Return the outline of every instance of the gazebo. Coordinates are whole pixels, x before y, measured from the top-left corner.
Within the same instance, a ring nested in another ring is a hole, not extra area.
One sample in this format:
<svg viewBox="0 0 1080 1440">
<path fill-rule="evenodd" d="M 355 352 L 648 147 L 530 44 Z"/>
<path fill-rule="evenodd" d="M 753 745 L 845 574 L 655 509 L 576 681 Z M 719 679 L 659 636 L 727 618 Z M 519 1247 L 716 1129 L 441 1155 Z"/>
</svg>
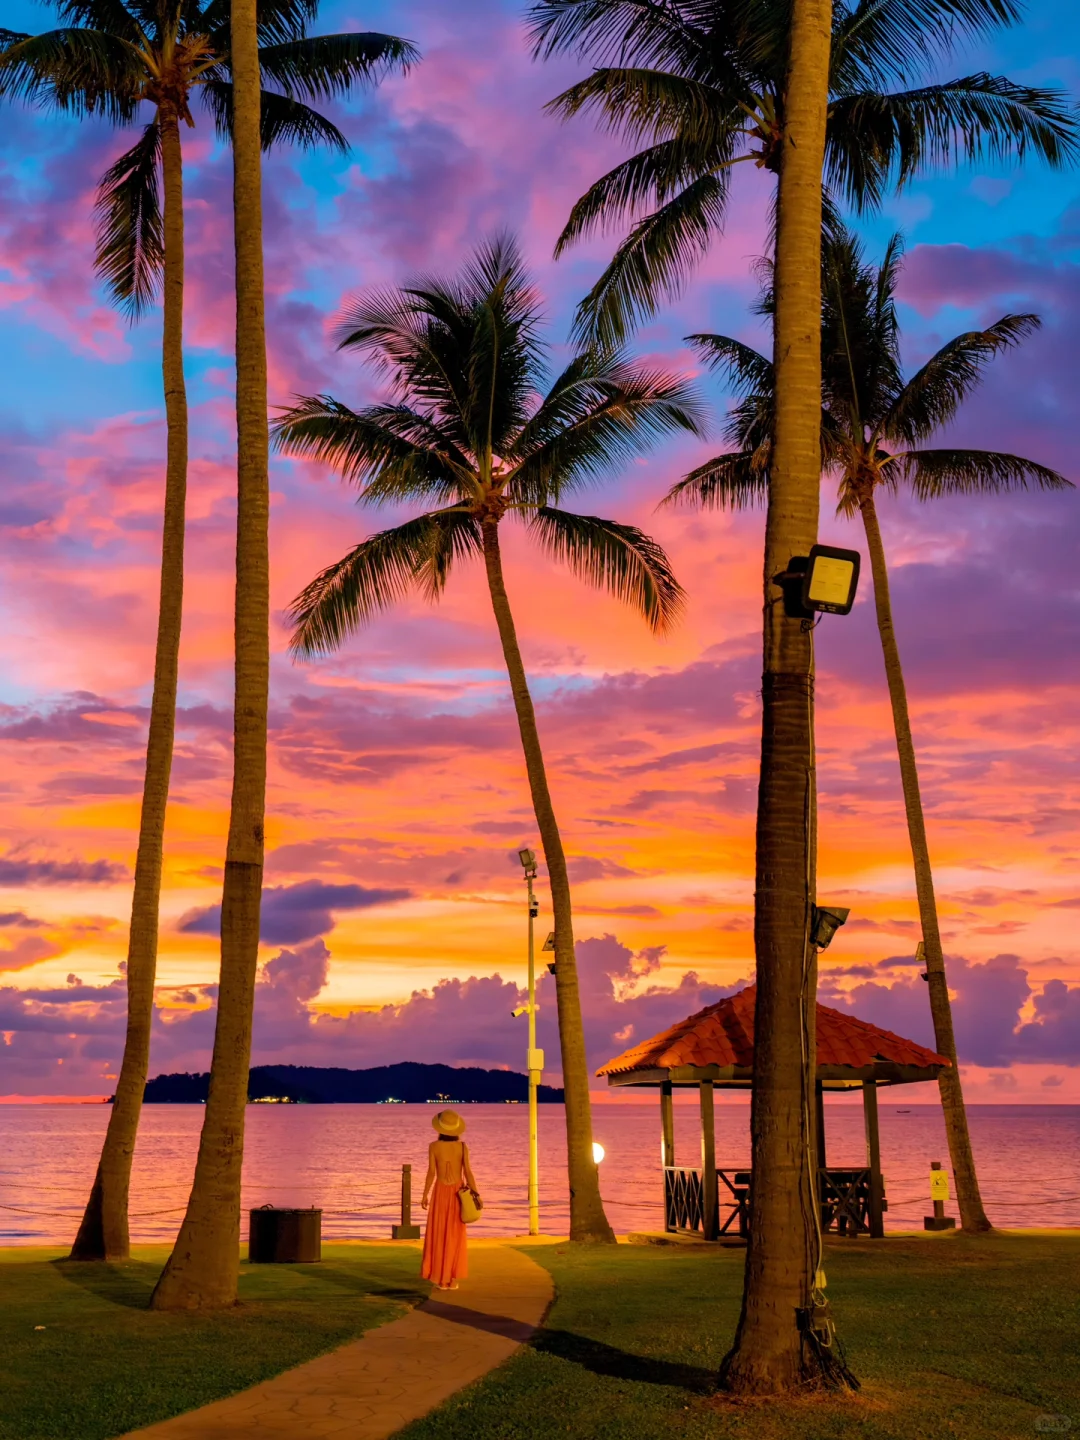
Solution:
<svg viewBox="0 0 1080 1440">
<path fill-rule="evenodd" d="M 656 1087 L 660 1090 L 666 1232 L 710 1238 L 747 1233 L 751 1172 L 716 1166 L 714 1128 L 714 1089 L 748 1089 L 752 1087 L 755 986 L 751 986 L 706 1008 L 609 1061 L 597 1071 L 613 1087 Z M 822 1224 L 844 1233 L 882 1235 L 886 1200 L 881 1173 L 877 1102 L 878 1087 L 935 1080 L 950 1061 L 942 1055 L 854 1016 L 817 1004 L 816 1141 Z M 823 1096 L 824 1090 L 862 1090 L 867 1148 L 867 1166 L 841 1169 L 827 1167 Z M 675 1165 L 673 1089 L 692 1086 L 699 1089 L 702 1136 L 700 1169 Z"/>
</svg>

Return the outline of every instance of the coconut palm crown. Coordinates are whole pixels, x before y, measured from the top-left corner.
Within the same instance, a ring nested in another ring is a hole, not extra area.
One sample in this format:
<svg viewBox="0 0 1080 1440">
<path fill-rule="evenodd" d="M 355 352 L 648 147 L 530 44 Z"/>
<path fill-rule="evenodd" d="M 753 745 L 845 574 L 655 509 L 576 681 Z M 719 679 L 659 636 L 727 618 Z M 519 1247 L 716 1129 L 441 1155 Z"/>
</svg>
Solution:
<svg viewBox="0 0 1080 1440">
<path fill-rule="evenodd" d="M 347 310 L 338 331 L 340 346 L 371 357 L 391 384 L 386 401 L 355 411 L 326 395 L 302 399 L 275 424 L 275 441 L 288 453 L 330 463 L 358 487 L 361 505 L 419 504 L 428 507 L 417 517 L 371 536 L 315 578 L 293 604 L 293 648 L 303 656 L 334 649 L 357 627 L 413 589 L 436 601 L 455 564 L 482 555 L 517 718 L 533 805 L 548 870 L 555 926 L 555 982 L 565 1099 L 572 1239 L 613 1243 L 615 1239 L 603 1209 L 593 1155 L 588 1070 L 578 988 L 569 879 L 535 716 L 503 574 L 499 527 L 507 515 L 522 523 L 546 553 L 635 607 L 656 632 L 671 624 L 684 598 L 661 547 L 636 527 L 563 510 L 557 502 L 674 432 L 701 433 L 698 403 L 685 381 L 613 353 L 590 350 L 575 356 L 545 392 L 539 304 L 513 241 L 504 237 L 484 246 L 454 279 L 424 278 L 401 290 L 361 298 Z"/>
<path fill-rule="evenodd" d="M 724 223 L 733 167 L 745 161 L 778 174 L 785 123 L 784 94 L 792 0 L 537 0 L 528 12 L 537 56 L 569 52 L 598 61 L 598 68 L 551 101 L 547 110 L 565 119 L 586 111 L 638 151 L 600 179 L 575 203 L 555 253 L 600 229 L 630 227 L 610 264 L 578 310 L 577 333 L 621 341 L 637 321 L 653 314 L 663 298 L 675 295 Z M 834 0 L 825 161 L 826 216 L 844 202 L 861 211 L 872 210 L 924 168 L 983 159 L 1019 162 L 1032 153 L 1055 167 L 1073 162 L 1080 151 L 1077 115 L 1064 93 L 984 73 L 927 83 L 957 41 L 1018 22 L 1024 10 L 1018 0 Z"/>
<path fill-rule="evenodd" d="M 144 102 L 155 108 L 136 143 L 109 168 L 99 186 L 97 267 L 113 296 L 133 317 L 148 309 L 160 289 L 164 246 L 159 188 L 162 118 L 194 127 L 193 103 L 197 98 L 223 140 L 231 137 L 233 99 L 229 0 L 57 0 L 61 28 L 35 36 L 0 30 L 0 95 L 51 105 L 74 114 L 100 115 L 123 127 L 138 124 Z M 262 148 L 289 142 L 308 148 L 321 142 L 343 152 L 349 147 L 340 129 L 308 103 L 346 95 L 376 80 L 391 67 L 405 68 L 418 57 L 410 42 L 382 34 L 358 33 L 312 36 L 307 30 L 318 14 L 318 0 L 260 0 L 258 18 L 262 82 L 260 119 Z"/>
<path fill-rule="evenodd" d="M 1064 476 L 1037 462 L 1005 452 L 928 445 L 937 431 L 951 421 L 994 357 L 1021 342 L 1040 322 L 1033 314 L 1007 315 L 985 329 L 960 334 L 945 344 L 906 381 L 903 376 L 895 293 L 903 251 L 899 238 L 892 239 L 880 268 L 865 262 L 859 243 L 841 226 L 825 241 L 822 268 L 822 468 L 839 478 L 839 511 L 862 520 L 872 570 L 875 606 L 890 699 L 913 864 L 936 1050 L 952 1060 L 939 1082 L 962 1225 L 976 1231 L 991 1228 L 981 1200 L 964 1103 L 906 687 L 893 620 L 886 555 L 876 507 L 876 495 L 905 488 L 922 501 L 953 495 L 980 496 L 1026 489 L 1057 490 L 1071 486 Z M 730 337 L 701 334 L 689 338 L 710 366 L 726 372 L 737 394 L 725 431 L 732 450 L 697 468 L 669 492 L 667 502 L 683 500 L 709 508 L 740 508 L 765 499 L 769 484 L 775 392 L 773 363 L 752 348 Z M 775 302 L 767 282 L 759 309 L 771 316 Z"/>
<path fill-rule="evenodd" d="M 422 278 L 406 289 L 364 297 L 348 308 L 337 328 L 339 347 L 368 355 L 392 383 L 389 400 L 357 411 L 327 395 L 303 398 L 274 424 L 275 444 L 290 454 L 329 463 L 359 487 L 359 504 L 376 507 L 421 501 L 436 506 L 414 519 L 367 538 L 317 577 L 293 603 L 293 649 L 305 657 L 336 649 L 353 630 L 413 589 L 437 600 L 455 563 L 483 553 L 483 529 L 509 515 L 525 524 L 544 550 L 578 574 L 635 606 L 655 631 L 664 630 L 680 611 L 683 595 L 659 546 L 636 527 L 563 510 L 552 503 L 596 480 L 672 431 L 702 432 L 697 400 L 685 380 L 628 360 L 622 352 L 585 351 L 573 358 L 544 396 L 539 305 L 513 241 L 501 238 L 481 248 L 457 279 Z"/>
<path fill-rule="evenodd" d="M 1021 342 L 1041 325 L 1036 314 L 1006 315 L 985 329 L 962 333 L 946 343 L 908 379 L 904 380 L 895 294 L 903 258 L 902 239 L 894 235 L 879 267 L 865 261 L 861 244 L 841 225 L 825 242 L 823 253 L 822 368 L 822 465 L 838 479 L 838 512 L 851 516 L 880 488 L 893 492 L 905 487 L 921 501 L 957 494 L 988 494 L 1028 488 L 1067 489 L 1072 483 L 1055 471 L 1032 460 L 999 451 L 928 447 L 925 443 L 954 418 L 994 357 Z M 733 448 L 694 470 L 670 490 L 665 503 L 688 501 L 706 508 L 741 508 L 764 501 L 767 492 L 774 406 L 773 361 L 741 341 L 714 333 L 686 337 L 709 367 L 724 374 L 738 397 L 725 422 L 724 437 Z M 760 265 L 765 283 L 758 311 L 772 315 L 771 266 Z"/>
</svg>

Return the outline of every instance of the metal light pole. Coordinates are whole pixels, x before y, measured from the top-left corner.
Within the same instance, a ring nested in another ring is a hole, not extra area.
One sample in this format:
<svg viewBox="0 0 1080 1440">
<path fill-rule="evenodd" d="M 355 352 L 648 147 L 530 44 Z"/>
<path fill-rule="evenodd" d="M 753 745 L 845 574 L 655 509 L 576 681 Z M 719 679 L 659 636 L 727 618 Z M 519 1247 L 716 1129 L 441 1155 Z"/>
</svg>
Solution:
<svg viewBox="0 0 1080 1440">
<path fill-rule="evenodd" d="M 525 872 L 528 900 L 528 1002 L 525 1008 L 528 1018 L 527 1064 L 528 1074 L 529 1136 L 529 1168 L 528 1191 L 529 1235 L 539 1235 L 538 1186 L 538 1087 L 544 1065 L 544 1052 L 536 1047 L 536 1002 L 534 924 L 539 909 L 533 886 L 537 873 L 536 855 L 530 849 L 522 849 L 518 855 Z"/>
</svg>

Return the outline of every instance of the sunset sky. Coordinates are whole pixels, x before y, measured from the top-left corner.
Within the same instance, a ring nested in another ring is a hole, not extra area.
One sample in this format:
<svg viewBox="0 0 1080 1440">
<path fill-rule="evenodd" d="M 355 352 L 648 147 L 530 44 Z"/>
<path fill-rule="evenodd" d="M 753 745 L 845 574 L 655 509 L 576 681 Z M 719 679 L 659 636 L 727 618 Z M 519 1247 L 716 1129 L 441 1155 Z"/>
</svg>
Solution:
<svg viewBox="0 0 1080 1440">
<path fill-rule="evenodd" d="M 130 328 L 92 275 L 94 183 L 129 141 L 106 125 L 50 117 L 10 104 L 0 109 L 0 1033 L 0 1095 L 108 1095 L 124 1039 L 122 977 L 152 666 L 164 441 L 158 311 Z M 377 523 L 325 468 L 276 459 L 272 471 L 272 679 L 266 887 L 254 1060 L 362 1066 L 403 1059 L 522 1065 L 525 1023 L 509 1017 L 524 975 L 524 897 L 516 846 L 538 842 L 493 621 L 478 569 L 461 572 L 436 610 L 411 601 L 372 626 L 332 659 L 298 667 L 287 657 L 282 611 L 303 585 Z M 675 443 L 610 479 L 582 506 L 647 528 L 666 545 L 690 600 L 684 622 L 665 640 L 508 535 L 507 571 L 572 873 L 590 1055 L 595 1064 L 752 977 L 753 824 L 759 723 L 761 519 L 654 510 L 669 485 L 716 450 L 725 393 L 706 378 L 714 440 Z M 920 504 L 881 500 L 969 1099 L 1080 1103 L 1080 494 Z M 360 360 L 334 353 L 329 326 L 351 291 L 457 267 L 480 238 L 512 229 L 535 270 L 560 360 L 573 310 L 616 243 L 603 237 L 554 263 L 551 249 L 574 199 L 623 152 L 585 120 L 562 127 L 541 110 L 577 71 L 530 60 L 518 0 L 405 0 L 376 4 L 326 3 L 319 29 L 383 29 L 411 38 L 425 57 L 410 75 L 332 113 L 354 146 L 348 157 L 278 153 L 264 167 L 271 405 L 321 390 L 357 405 L 378 392 Z M 179 720 L 162 902 L 158 1022 L 150 1072 L 207 1068 L 230 773 L 232 555 L 235 519 L 230 164 L 201 110 L 186 133 L 187 363 L 191 417 L 188 554 Z M 895 229 L 907 238 L 901 312 L 910 367 L 955 333 L 1015 311 L 1038 311 L 1043 330 L 995 365 L 948 438 L 1025 455 L 1080 481 L 1075 453 L 1080 323 L 1080 171 L 1053 175 L 1033 162 L 1021 174 L 987 166 L 921 179 L 862 228 L 876 257 Z M 822 998 L 923 1042 L 932 1039 L 926 993 L 913 962 L 919 922 L 868 573 L 854 612 L 819 628 L 820 896 L 851 907 L 853 917 L 822 961 Z M 768 177 L 741 166 L 729 225 L 683 297 L 638 336 L 637 350 L 697 374 L 683 335 L 712 328 L 768 346 L 753 312 L 753 259 L 764 251 Z M 1023 27 L 959 52 L 942 74 L 984 70 L 1080 93 L 1080 21 L 1073 0 L 1033 0 Z M 825 487 L 821 538 L 864 548 Z M 52 24 L 47 7 L 6 0 L 5 25 L 38 31 Z M 544 1039 L 556 1074 L 553 995 L 544 994 Z M 551 928 L 546 889 L 538 928 Z"/>
</svg>

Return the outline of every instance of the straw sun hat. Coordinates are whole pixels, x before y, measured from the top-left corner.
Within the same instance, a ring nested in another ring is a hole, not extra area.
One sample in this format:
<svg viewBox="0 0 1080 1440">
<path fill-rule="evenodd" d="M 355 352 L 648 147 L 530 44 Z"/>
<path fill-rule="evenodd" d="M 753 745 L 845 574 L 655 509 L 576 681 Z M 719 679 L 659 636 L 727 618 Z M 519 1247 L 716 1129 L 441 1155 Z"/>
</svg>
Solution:
<svg viewBox="0 0 1080 1440">
<path fill-rule="evenodd" d="M 465 1121 L 454 1110 L 441 1110 L 433 1116 L 432 1125 L 439 1134 L 454 1137 L 460 1136 L 466 1128 Z"/>
</svg>

